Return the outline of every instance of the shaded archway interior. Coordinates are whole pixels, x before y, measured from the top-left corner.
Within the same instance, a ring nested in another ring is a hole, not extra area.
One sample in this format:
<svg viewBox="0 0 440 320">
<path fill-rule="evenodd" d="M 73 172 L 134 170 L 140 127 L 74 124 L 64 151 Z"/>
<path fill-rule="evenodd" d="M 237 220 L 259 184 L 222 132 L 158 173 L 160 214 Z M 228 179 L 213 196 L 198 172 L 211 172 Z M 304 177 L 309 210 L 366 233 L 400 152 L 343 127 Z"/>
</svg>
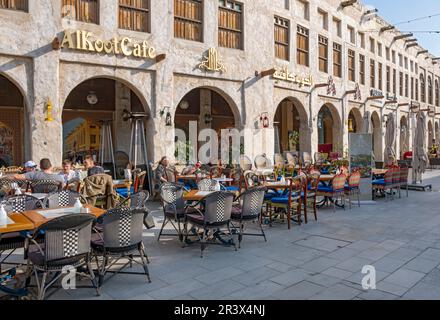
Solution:
<svg viewBox="0 0 440 320">
<path fill-rule="evenodd" d="M 25 112 L 24 103 L 24 98 L 18 87 L 7 78 L 0 74 L 0 167 L 5 167 L 14 165 L 18 166 L 23 164 L 24 160 Z"/>
<path fill-rule="evenodd" d="M 197 127 L 197 135 L 204 129 L 212 129 L 217 133 L 217 137 L 221 138 L 221 130 L 227 129 L 236 128 L 236 120 L 231 107 L 223 96 L 214 90 L 207 88 L 196 88 L 187 93 L 182 99 L 176 107 L 176 110 L 174 118 L 174 125 L 176 129 L 180 129 L 185 132 L 187 141 L 190 139 L 189 133 L 190 121 Z M 194 147 L 198 149 L 198 145 Z"/>
<path fill-rule="evenodd" d="M 67 98 L 64 105 L 62 117 L 63 125 L 63 145 L 64 157 L 76 161 L 80 161 L 85 154 L 93 154 L 98 160 L 101 137 L 101 126 L 103 121 L 110 121 L 111 125 L 113 149 L 115 156 L 115 161 L 127 162 L 130 149 L 131 125 L 129 121 L 125 122 L 122 118 L 123 110 L 126 109 L 133 112 L 144 112 L 148 111 L 148 107 L 144 106 L 136 93 L 123 83 L 114 79 L 100 78 L 94 78 L 83 82 L 73 89 Z M 152 150 L 152 146 L 147 146 L 149 151 Z"/>
<path fill-rule="evenodd" d="M 307 124 L 307 115 L 305 110 L 301 103 L 297 100 L 292 98 L 286 98 L 281 101 L 277 107 L 274 119 L 275 139 L 275 153 L 283 154 L 287 152 L 300 154 L 303 152 L 310 152 L 310 135 Z"/>
<path fill-rule="evenodd" d="M 348 120 L 348 132 L 351 133 L 361 133 L 362 131 L 362 125 L 363 127 L 362 118 L 363 120 L 361 113 L 357 107 L 352 107 L 349 113 Z"/>
<path fill-rule="evenodd" d="M 318 139 L 318 151 L 322 153 L 338 152 L 342 156 L 342 137 L 341 122 L 337 111 L 335 107 L 329 104 L 324 104 L 321 108 L 319 112 L 317 117 Z"/>
</svg>

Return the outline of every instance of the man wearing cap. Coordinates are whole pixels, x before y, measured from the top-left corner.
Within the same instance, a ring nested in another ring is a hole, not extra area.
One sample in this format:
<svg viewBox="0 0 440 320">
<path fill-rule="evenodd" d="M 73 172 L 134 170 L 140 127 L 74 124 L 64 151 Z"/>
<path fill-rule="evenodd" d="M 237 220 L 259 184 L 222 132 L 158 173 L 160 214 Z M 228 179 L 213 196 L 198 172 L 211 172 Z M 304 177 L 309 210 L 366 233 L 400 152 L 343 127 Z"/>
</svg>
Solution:
<svg viewBox="0 0 440 320">
<path fill-rule="evenodd" d="M 35 181 L 38 180 L 52 180 L 56 181 L 61 182 L 62 185 L 64 185 L 64 181 L 63 177 L 57 174 L 53 173 L 53 168 L 51 163 L 49 159 L 45 158 L 40 161 L 40 167 L 41 171 L 36 171 L 35 169 L 32 171 L 28 171 L 24 174 L 17 174 L 7 178 L 10 178 L 8 179 L 23 180 Z"/>
<path fill-rule="evenodd" d="M 37 165 L 34 161 L 30 160 L 31 161 L 27 161 L 24 165 L 24 173 L 31 172 L 32 172 L 36 171 Z"/>
</svg>

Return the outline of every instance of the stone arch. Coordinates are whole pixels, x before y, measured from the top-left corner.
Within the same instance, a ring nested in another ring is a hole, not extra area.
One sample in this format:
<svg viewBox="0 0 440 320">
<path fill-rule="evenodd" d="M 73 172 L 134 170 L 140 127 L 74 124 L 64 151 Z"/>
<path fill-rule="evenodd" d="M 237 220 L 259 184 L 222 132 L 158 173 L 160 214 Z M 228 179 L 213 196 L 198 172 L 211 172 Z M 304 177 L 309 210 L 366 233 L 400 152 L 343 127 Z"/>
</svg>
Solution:
<svg viewBox="0 0 440 320">
<path fill-rule="evenodd" d="M 1 166 L 22 165 L 26 158 L 29 157 L 31 145 L 29 141 L 30 131 L 30 122 L 28 117 L 29 113 L 28 110 L 29 106 L 26 93 L 18 82 L 11 76 L 0 71 L 0 129 L 1 133 L 0 138 L 0 154 Z"/>
<path fill-rule="evenodd" d="M 363 118 L 359 108 L 355 107 L 352 107 L 349 112 L 348 117 L 348 119 L 349 133 L 351 128 L 353 128 L 353 133 L 361 133 L 363 129 Z"/>
<path fill-rule="evenodd" d="M 204 86 L 196 85 L 194 86 L 190 86 L 184 90 L 180 91 L 178 95 L 175 100 L 177 102 L 175 105 L 174 116 L 178 111 L 178 106 L 187 95 L 194 90 L 205 89 L 211 90 L 218 94 L 226 101 L 232 112 L 234 116 L 235 122 L 235 126 L 237 129 L 241 129 L 242 120 L 242 116 L 240 112 L 239 108 L 237 104 L 234 100 L 231 95 L 224 90 L 216 86 L 212 85 L 206 85 Z"/>
<path fill-rule="evenodd" d="M 60 94 L 63 128 L 63 138 L 64 152 L 68 155 L 72 143 L 68 142 L 68 138 L 67 131 L 75 131 L 77 127 L 86 122 L 85 126 L 89 125 L 95 129 L 87 131 L 86 135 L 90 136 L 90 142 L 88 147 L 92 146 L 93 139 L 93 149 L 86 147 L 87 150 L 82 150 L 81 153 L 87 153 L 92 150 L 97 153 L 99 149 L 99 138 L 92 138 L 91 136 L 100 136 L 99 125 L 99 120 L 112 120 L 113 144 L 114 152 L 117 154 L 115 162 L 120 155 L 124 160 L 129 155 L 131 142 L 131 121 L 123 121 L 122 115 L 124 108 L 136 112 L 146 112 L 149 116 L 145 123 L 145 133 L 147 148 L 147 155 L 149 161 L 154 159 L 154 140 L 155 126 L 150 108 L 146 98 L 134 83 L 124 78 L 105 74 L 88 77 L 85 71 L 85 75 L 76 80 L 65 84 L 64 90 Z M 87 94 L 92 92 L 96 93 L 98 100 L 97 104 L 92 106 L 87 101 Z M 65 125 L 69 122 L 73 122 L 67 125 Z"/>
<path fill-rule="evenodd" d="M 373 111 L 371 115 L 371 119 L 373 130 L 372 129 L 373 135 L 373 149 L 374 157 L 376 161 L 381 161 L 383 158 L 382 137 L 382 124 L 381 119 L 377 111 Z"/>
<path fill-rule="evenodd" d="M 342 156 L 343 150 L 343 137 L 342 122 L 341 118 L 337 109 L 333 104 L 329 103 L 325 103 L 319 110 L 317 115 L 318 137 L 318 150 L 323 152 L 330 151 L 339 152 Z M 331 116 L 331 119 L 328 117 Z"/>
<path fill-rule="evenodd" d="M 439 143 L 440 137 L 440 130 L 439 121 L 435 121 L 434 136 L 435 140 L 436 138 L 436 143 Z"/>
<path fill-rule="evenodd" d="M 308 124 L 308 116 L 305 108 L 298 98 L 289 96 L 281 100 L 277 105 L 275 113 L 273 117 L 274 128 L 276 127 L 278 131 L 275 133 L 275 137 L 279 137 L 275 143 L 275 149 L 280 149 L 274 151 L 282 153 L 286 151 L 298 151 L 302 154 L 302 152 L 311 152 L 311 133 Z M 292 142 L 289 142 L 289 132 L 297 131 L 299 134 L 299 143 L 294 150 L 292 150 Z"/>
</svg>

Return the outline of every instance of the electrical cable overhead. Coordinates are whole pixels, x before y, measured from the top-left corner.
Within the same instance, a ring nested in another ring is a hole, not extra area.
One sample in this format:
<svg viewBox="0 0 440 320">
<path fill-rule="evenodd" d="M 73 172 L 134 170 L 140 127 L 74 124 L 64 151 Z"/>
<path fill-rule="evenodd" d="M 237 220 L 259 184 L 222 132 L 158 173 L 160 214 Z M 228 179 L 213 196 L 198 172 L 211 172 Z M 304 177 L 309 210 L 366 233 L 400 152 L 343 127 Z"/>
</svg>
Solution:
<svg viewBox="0 0 440 320">
<path fill-rule="evenodd" d="M 440 16 L 440 13 L 437 13 L 437 14 L 421 17 L 409 20 L 396 23 L 392 24 L 395 26 L 403 24 L 410 23 L 416 21 L 425 20 L 423 19 L 428 19 L 438 16 Z"/>
</svg>

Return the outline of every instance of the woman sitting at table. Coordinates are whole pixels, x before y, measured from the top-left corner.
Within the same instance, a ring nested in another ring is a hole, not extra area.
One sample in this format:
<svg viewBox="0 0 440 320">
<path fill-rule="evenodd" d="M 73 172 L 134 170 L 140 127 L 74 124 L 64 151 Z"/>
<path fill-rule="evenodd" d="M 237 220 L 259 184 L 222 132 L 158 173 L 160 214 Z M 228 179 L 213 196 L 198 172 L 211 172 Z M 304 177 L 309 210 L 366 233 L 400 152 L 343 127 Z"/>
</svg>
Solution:
<svg viewBox="0 0 440 320">
<path fill-rule="evenodd" d="M 172 182 L 172 181 L 169 176 L 169 161 L 167 157 L 163 156 L 159 162 L 159 166 L 155 169 L 155 173 L 154 175 L 156 182 L 157 186 L 155 187 L 159 188 L 164 183 L 168 182 Z"/>
</svg>

